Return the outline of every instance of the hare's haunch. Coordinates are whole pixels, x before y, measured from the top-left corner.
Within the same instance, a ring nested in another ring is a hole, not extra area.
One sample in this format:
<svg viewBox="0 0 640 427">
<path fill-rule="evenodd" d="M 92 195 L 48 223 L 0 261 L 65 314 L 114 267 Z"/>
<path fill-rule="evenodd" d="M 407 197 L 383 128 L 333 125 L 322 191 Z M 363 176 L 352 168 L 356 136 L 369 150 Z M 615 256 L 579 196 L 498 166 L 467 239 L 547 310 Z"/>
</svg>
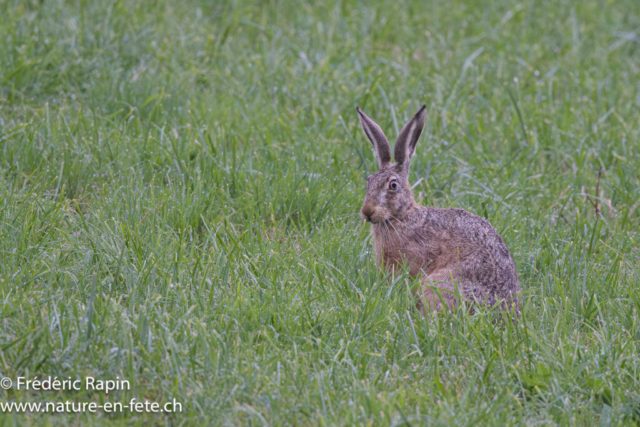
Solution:
<svg viewBox="0 0 640 427">
<path fill-rule="evenodd" d="M 423 286 L 419 296 L 419 309 L 441 309 L 444 303 L 451 308 L 456 305 L 456 295 L 460 295 L 471 304 L 487 304 L 493 306 L 499 303 L 501 307 L 508 310 L 513 307 L 516 313 L 520 312 L 519 297 L 520 286 L 513 259 L 502 238 L 487 220 L 461 209 L 443 209 L 420 206 L 416 203 L 408 180 L 410 161 L 415 152 L 416 145 L 424 127 L 427 107 L 423 106 L 401 131 L 394 147 L 395 163 L 391 163 L 391 148 L 381 128 L 357 107 L 357 111 L 364 132 L 373 145 L 378 164 L 380 170 L 367 178 L 367 192 L 361 211 L 363 220 L 370 222 L 375 242 L 376 257 L 378 264 L 389 271 L 400 268 L 405 264 L 409 266 L 411 275 L 423 277 Z"/>
</svg>

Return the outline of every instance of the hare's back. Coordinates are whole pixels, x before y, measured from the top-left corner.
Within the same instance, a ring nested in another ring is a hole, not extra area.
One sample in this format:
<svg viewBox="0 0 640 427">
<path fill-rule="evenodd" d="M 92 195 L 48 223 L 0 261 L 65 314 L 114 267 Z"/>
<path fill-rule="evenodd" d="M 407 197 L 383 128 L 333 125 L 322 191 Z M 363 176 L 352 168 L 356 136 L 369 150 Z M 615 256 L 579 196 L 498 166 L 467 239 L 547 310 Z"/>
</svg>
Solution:
<svg viewBox="0 0 640 427">
<path fill-rule="evenodd" d="M 454 253 L 456 256 L 448 256 L 446 263 L 448 268 L 461 274 L 466 290 L 477 296 L 485 295 L 489 297 L 488 303 L 496 298 L 511 300 L 520 289 L 519 282 L 513 258 L 504 241 L 488 220 L 471 213 L 462 209 L 444 209 L 426 208 L 428 221 L 433 225 L 434 232 L 432 237 L 438 239 L 441 245 L 442 253 Z"/>
<path fill-rule="evenodd" d="M 442 209 L 438 208 L 425 208 L 425 226 L 431 231 L 432 237 L 453 247 L 461 255 L 502 259 L 507 264 L 514 267 L 511 255 L 504 241 L 488 220 L 463 209 L 455 208 Z"/>
</svg>

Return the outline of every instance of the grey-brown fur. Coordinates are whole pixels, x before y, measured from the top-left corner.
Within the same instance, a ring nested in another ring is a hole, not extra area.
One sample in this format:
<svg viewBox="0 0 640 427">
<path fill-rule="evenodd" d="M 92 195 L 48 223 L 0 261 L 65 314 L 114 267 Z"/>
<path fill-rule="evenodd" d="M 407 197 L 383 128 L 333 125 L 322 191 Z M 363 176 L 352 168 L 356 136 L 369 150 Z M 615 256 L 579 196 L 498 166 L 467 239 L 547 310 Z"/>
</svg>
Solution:
<svg viewBox="0 0 640 427">
<path fill-rule="evenodd" d="M 423 276 L 423 286 L 419 296 L 419 308 L 424 311 L 425 307 L 438 310 L 445 304 L 451 308 L 456 306 L 456 292 L 470 303 L 484 303 L 492 306 L 498 303 L 505 309 L 514 308 L 516 313 L 520 312 L 519 296 L 520 287 L 513 259 L 503 240 L 487 220 L 462 209 L 443 209 L 420 206 L 416 203 L 408 180 L 410 161 L 425 123 L 427 107 L 423 106 L 401 131 L 395 146 L 394 155 L 396 163 L 391 163 L 389 143 L 379 126 L 357 108 L 358 114 L 365 133 L 372 143 L 380 170 L 367 178 L 367 193 L 361 211 L 362 218 L 372 223 L 377 263 L 389 271 L 398 270 L 404 263 L 409 267 L 411 276 Z"/>
</svg>

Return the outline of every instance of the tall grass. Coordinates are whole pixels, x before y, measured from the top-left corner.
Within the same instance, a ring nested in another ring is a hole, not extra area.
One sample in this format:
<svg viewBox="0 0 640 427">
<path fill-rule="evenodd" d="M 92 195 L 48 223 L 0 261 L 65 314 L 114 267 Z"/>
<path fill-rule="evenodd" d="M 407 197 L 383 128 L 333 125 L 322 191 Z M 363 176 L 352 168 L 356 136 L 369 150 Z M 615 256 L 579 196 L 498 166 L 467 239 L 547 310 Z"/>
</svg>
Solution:
<svg viewBox="0 0 640 427">
<path fill-rule="evenodd" d="M 180 414 L 0 414 L 3 425 L 43 424 L 390 425 L 626 425 L 640 422 L 640 176 L 640 14 L 635 1 L 386 1 L 266 2 L 0 0 L 0 376 L 127 378 L 133 390 L 117 393 L 0 391 L 4 401 L 128 401 L 134 397 L 163 403 L 174 398 L 184 405 Z M 506 241 L 516 261 L 523 290 L 523 316 L 515 323 L 495 323 L 489 314 L 457 312 L 424 319 L 415 309 L 410 278 L 386 278 L 374 265 L 368 227 L 357 215 L 364 193 L 366 175 L 376 168 L 371 147 L 360 131 L 355 112 L 356 103 L 380 123 L 391 139 L 423 102 L 429 107 L 427 124 L 412 164 L 411 181 L 420 204 L 463 208 L 489 219 Z"/>
</svg>

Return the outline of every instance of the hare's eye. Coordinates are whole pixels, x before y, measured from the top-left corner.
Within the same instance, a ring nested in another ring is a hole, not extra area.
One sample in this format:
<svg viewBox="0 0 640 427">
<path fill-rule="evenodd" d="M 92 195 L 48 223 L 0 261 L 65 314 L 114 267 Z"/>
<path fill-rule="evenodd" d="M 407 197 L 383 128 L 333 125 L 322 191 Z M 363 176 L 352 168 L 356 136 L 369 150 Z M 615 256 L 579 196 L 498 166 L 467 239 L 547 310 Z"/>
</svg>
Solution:
<svg viewBox="0 0 640 427">
<path fill-rule="evenodd" d="M 393 190 L 397 190 L 398 186 L 397 182 L 394 180 L 389 183 L 389 189 Z"/>
</svg>

